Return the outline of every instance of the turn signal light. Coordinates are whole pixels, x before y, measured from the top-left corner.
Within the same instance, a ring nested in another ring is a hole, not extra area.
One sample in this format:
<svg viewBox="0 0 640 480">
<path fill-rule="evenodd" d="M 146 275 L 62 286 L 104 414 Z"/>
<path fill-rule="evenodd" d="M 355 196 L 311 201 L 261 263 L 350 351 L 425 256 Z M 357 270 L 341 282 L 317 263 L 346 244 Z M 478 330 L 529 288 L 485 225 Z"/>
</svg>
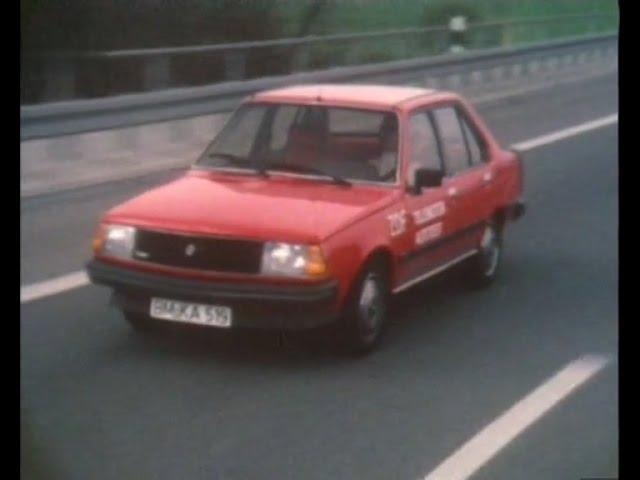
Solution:
<svg viewBox="0 0 640 480">
<path fill-rule="evenodd" d="M 326 263 L 319 246 L 314 245 L 309 247 L 308 254 L 305 265 L 305 273 L 310 277 L 318 278 L 323 277 L 327 275 L 328 271 Z"/>
<path fill-rule="evenodd" d="M 106 236 L 106 228 L 101 224 L 96 231 L 93 238 L 92 243 L 92 248 L 94 255 L 101 252 L 104 245 L 105 240 Z"/>
</svg>

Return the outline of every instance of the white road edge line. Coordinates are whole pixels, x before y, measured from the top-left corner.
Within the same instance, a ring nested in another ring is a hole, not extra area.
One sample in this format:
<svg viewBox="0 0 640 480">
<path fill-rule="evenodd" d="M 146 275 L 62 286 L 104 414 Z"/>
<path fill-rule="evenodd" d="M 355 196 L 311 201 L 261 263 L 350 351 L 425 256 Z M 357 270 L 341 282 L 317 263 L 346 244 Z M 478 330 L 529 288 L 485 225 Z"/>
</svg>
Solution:
<svg viewBox="0 0 640 480">
<path fill-rule="evenodd" d="M 21 304 L 29 302 L 41 298 L 84 286 L 90 283 L 87 274 L 83 271 L 78 271 L 72 273 L 45 281 L 21 287 L 20 294 L 20 300 Z"/>
<path fill-rule="evenodd" d="M 525 151 L 530 150 L 590 131 L 617 123 L 618 121 L 618 112 L 610 115 L 578 125 L 560 130 L 554 132 L 513 144 L 511 147 L 516 150 Z"/>
<path fill-rule="evenodd" d="M 60 293 L 69 290 L 81 287 L 89 284 L 89 280 L 84 271 L 78 271 L 66 275 L 29 285 L 21 286 L 21 303 L 27 303 L 42 298 Z M 599 128 L 617 123 L 618 119 L 618 113 L 616 113 L 605 117 L 571 127 L 538 137 L 520 142 L 512 145 L 512 148 L 522 151 L 526 151 Z"/>
<path fill-rule="evenodd" d="M 479 105 L 496 102 L 511 98 L 539 92 L 557 86 L 562 86 L 596 78 L 610 75 L 615 72 L 617 73 L 617 68 L 610 68 L 612 69 L 592 73 L 587 75 L 582 75 L 578 77 L 571 77 L 559 80 L 555 80 L 541 83 L 536 85 L 514 90 L 510 90 L 504 93 L 496 94 L 487 94 L 476 97 L 468 97 L 474 104 Z"/>
<path fill-rule="evenodd" d="M 560 371 L 514 405 L 479 432 L 428 474 L 423 480 L 458 480 L 467 479 L 496 455 L 499 451 L 552 408 L 605 367 L 610 360 L 607 356 L 591 354 L 579 358 L 571 362 Z"/>
</svg>

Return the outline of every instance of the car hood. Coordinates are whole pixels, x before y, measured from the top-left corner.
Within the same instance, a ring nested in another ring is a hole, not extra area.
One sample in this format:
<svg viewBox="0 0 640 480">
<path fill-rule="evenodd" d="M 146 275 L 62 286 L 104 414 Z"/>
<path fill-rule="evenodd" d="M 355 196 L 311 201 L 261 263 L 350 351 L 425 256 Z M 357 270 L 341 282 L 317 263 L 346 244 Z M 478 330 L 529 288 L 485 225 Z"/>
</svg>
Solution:
<svg viewBox="0 0 640 480">
<path fill-rule="evenodd" d="M 319 180 L 276 175 L 267 178 L 194 171 L 179 179 L 154 189 L 120 205 L 108 212 L 103 221 L 109 223 L 119 223 L 154 229 L 199 234 L 207 234 L 251 239 L 311 243 L 320 241 L 360 218 L 387 205 L 400 195 L 398 190 L 391 187 L 359 184 L 347 187 Z"/>
</svg>

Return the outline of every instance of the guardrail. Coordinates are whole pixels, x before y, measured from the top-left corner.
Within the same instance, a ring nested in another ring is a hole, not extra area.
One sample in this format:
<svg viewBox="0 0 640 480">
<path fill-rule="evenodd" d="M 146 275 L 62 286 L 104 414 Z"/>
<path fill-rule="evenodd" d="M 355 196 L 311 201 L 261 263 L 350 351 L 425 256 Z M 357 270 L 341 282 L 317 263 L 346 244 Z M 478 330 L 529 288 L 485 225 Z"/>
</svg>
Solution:
<svg viewBox="0 0 640 480">
<path fill-rule="evenodd" d="M 126 93 L 145 92 L 281 75 L 330 67 L 365 64 L 402 58 L 441 54 L 455 47 L 487 48 L 501 46 L 510 46 L 526 33 L 527 37 L 548 39 L 580 32 L 589 34 L 610 26 L 613 14 L 580 14 L 467 24 L 453 21 L 448 25 L 397 30 L 320 36 L 181 47 L 137 49 L 97 52 L 62 52 L 42 54 L 21 53 L 21 103 L 30 104 L 86 98 L 96 98 Z"/>
<path fill-rule="evenodd" d="M 460 75 L 478 70 L 485 70 L 500 66 L 505 67 L 511 62 L 521 62 L 545 56 L 551 51 L 556 55 L 569 54 L 592 44 L 616 44 L 617 32 L 603 35 L 566 39 L 519 47 L 486 49 L 481 51 L 469 52 L 351 67 L 340 67 L 325 70 L 251 80 L 237 81 L 199 87 L 184 88 L 88 100 L 81 100 L 20 107 L 21 140 L 40 138 L 124 127 L 193 117 L 232 110 L 242 98 L 257 91 L 289 84 L 339 81 L 344 82 L 362 81 L 384 83 L 410 82 L 413 76 L 423 83 L 426 77 L 440 77 L 448 75 Z"/>
<path fill-rule="evenodd" d="M 402 84 L 459 91 L 474 102 L 521 94 L 527 90 L 597 75 L 614 73 L 617 68 L 617 34 L 586 38 L 578 38 L 508 49 L 498 49 L 353 67 L 345 67 L 262 79 L 233 82 L 217 85 L 122 96 L 103 99 L 66 102 L 21 108 L 21 198 L 133 177 L 168 169 L 185 167 L 198 157 L 242 98 L 258 90 L 289 84 L 312 82 L 346 82 Z"/>
</svg>

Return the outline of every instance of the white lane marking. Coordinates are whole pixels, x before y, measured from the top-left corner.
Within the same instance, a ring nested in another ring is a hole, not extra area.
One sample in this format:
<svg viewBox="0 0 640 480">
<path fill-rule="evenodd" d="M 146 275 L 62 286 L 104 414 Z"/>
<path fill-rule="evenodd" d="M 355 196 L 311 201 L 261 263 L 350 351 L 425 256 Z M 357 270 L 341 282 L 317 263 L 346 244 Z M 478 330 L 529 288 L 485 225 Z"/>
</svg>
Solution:
<svg viewBox="0 0 640 480">
<path fill-rule="evenodd" d="M 536 389 L 518 402 L 479 432 L 445 460 L 435 469 L 424 478 L 424 480 L 459 480 L 466 479 L 484 465 L 511 441 L 553 407 L 596 374 L 608 364 L 610 358 L 600 355 L 587 355 L 573 361 Z"/>
<path fill-rule="evenodd" d="M 89 281 L 87 274 L 83 271 L 78 271 L 69 274 L 33 284 L 21 287 L 20 294 L 20 298 L 21 304 L 77 288 L 87 285 Z"/>
<path fill-rule="evenodd" d="M 21 303 L 26 303 L 41 298 L 84 286 L 89 283 L 88 279 L 83 271 L 78 271 L 46 281 L 21 287 Z M 598 128 L 617 123 L 618 119 L 618 113 L 589 122 L 561 130 L 556 132 L 531 139 L 512 145 L 512 148 L 524 151 L 529 150 Z"/>
<path fill-rule="evenodd" d="M 617 68 L 613 68 L 608 70 L 595 72 L 587 75 L 575 76 L 561 80 L 556 80 L 545 82 L 531 86 L 508 91 L 507 93 L 492 94 L 488 94 L 472 98 L 470 98 L 473 103 L 477 105 L 485 104 L 521 96 L 532 93 L 536 93 L 550 88 L 556 86 L 573 84 L 577 82 L 594 79 L 610 75 L 615 72 L 617 72 Z M 511 76 L 520 77 L 521 69 L 515 68 L 519 65 L 515 65 Z"/>
<path fill-rule="evenodd" d="M 534 149 L 538 147 L 546 145 L 574 136 L 593 130 L 614 124 L 618 122 L 618 112 L 611 115 L 571 127 L 520 142 L 512 145 L 512 148 L 523 151 Z"/>
</svg>

